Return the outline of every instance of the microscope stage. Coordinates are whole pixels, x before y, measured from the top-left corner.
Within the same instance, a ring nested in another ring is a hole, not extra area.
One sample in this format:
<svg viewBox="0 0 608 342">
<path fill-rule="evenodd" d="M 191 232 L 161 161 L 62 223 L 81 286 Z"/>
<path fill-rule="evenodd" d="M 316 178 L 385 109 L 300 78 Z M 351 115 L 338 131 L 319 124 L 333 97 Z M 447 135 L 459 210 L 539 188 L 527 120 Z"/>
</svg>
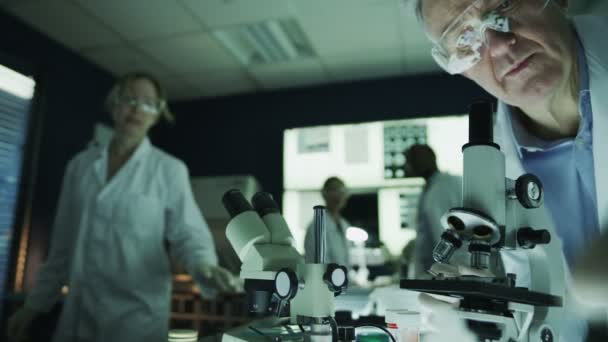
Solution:
<svg viewBox="0 0 608 342">
<path fill-rule="evenodd" d="M 469 280 L 409 280 L 403 279 L 400 283 L 401 288 L 415 291 L 466 299 L 481 300 L 489 300 L 527 304 L 535 306 L 558 307 L 562 307 L 562 298 L 548 294 L 531 291 L 525 288 L 513 287 L 508 287 L 501 285 Z"/>
</svg>

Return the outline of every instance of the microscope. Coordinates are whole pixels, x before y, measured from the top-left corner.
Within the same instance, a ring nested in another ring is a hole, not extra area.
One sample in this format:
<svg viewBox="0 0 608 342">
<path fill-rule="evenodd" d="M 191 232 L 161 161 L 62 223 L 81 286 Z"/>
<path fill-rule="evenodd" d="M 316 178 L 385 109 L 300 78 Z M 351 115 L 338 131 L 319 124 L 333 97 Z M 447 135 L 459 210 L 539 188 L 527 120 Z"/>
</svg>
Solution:
<svg viewBox="0 0 608 342">
<path fill-rule="evenodd" d="M 432 280 L 401 280 L 401 287 L 405 289 L 460 298 L 457 315 L 465 320 L 467 327 L 482 341 L 529 341 L 548 342 L 559 341 L 562 316 L 562 299 L 565 295 L 564 282 L 564 267 L 561 244 L 546 213 L 542 208 L 543 192 L 541 181 L 532 174 L 525 174 L 514 180 L 505 177 L 505 158 L 498 145 L 493 140 L 493 111 L 491 102 L 478 101 L 471 105 L 469 116 L 469 142 L 463 146 L 463 190 L 462 207 L 450 209 L 441 219 L 444 230 L 440 241 L 433 251 L 434 261 L 440 263 L 466 266 L 475 271 L 473 275 L 448 276 L 436 272 Z"/>
<path fill-rule="evenodd" d="M 240 276 L 244 282 L 250 312 L 266 318 L 255 322 L 246 327 L 229 331 L 223 334 L 222 341 L 280 341 L 285 340 L 316 341 L 337 341 L 338 330 L 334 318 L 334 297 L 344 291 L 348 285 L 347 270 L 345 266 L 325 263 L 325 208 L 321 206 L 314 207 L 315 250 L 311 262 L 307 263 L 294 246 L 294 239 L 275 201 L 269 193 L 259 192 L 253 196 L 250 204 L 238 190 L 229 190 L 223 197 L 223 203 L 231 218 L 226 229 L 226 237 L 242 262 Z"/>
</svg>

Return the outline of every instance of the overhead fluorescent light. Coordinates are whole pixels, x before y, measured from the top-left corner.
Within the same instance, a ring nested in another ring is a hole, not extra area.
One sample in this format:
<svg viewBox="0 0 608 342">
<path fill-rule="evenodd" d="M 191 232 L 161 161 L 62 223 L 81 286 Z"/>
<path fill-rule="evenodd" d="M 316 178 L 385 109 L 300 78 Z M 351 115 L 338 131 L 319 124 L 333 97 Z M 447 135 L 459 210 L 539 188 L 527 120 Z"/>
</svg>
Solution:
<svg viewBox="0 0 608 342">
<path fill-rule="evenodd" d="M 14 71 L 0 64 L 0 90 L 2 90 L 18 97 L 28 100 L 32 98 L 34 94 L 35 82 L 30 78 Z"/>
<path fill-rule="evenodd" d="M 250 24 L 240 25 L 214 31 L 213 34 L 239 61 L 245 65 L 268 64 L 283 63 L 304 58 L 310 58 L 315 56 L 314 51 L 309 41 L 299 25 L 294 19 L 275 19 Z"/>
</svg>

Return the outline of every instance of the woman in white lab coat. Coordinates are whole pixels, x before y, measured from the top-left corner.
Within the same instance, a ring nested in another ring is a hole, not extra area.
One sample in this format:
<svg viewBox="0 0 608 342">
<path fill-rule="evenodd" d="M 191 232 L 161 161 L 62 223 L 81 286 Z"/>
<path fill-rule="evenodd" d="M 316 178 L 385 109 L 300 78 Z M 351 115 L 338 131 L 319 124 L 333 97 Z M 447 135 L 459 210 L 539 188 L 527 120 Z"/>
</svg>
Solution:
<svg viewBox="0 0 608 342">
<path fill-rule="evenodd" d="M 115 133 L 109 146 L 91 146 L 80 153 L 70 161 L 65 174 L 52 234 L 50 254 L 38 274 L 35 285 L 28 294 L 24 307 L 14 314 L 9 321 L 9 336 L 21 340 L 35 316 L 39 313 L 48 311 L 58 300 L 63 286 L 67 285 L 69 290 L 53 341 L 166 341 L 170 309 L 171 275 L 169 253 L 180 260 L 202 288 L 203 295 L 232 289 L 235 284 L 231 274 L 217 266 L 217 257 L 210 232 L 193 198 L 187 169 L 184 163 L 151 145 L 147 137 L 148 130 L 163 117 L 170 119 L 163 90 L 152 76 L 135 72 L 120 79 L 108 96 L 107 105 L 115 124 Z"/>
</svg>

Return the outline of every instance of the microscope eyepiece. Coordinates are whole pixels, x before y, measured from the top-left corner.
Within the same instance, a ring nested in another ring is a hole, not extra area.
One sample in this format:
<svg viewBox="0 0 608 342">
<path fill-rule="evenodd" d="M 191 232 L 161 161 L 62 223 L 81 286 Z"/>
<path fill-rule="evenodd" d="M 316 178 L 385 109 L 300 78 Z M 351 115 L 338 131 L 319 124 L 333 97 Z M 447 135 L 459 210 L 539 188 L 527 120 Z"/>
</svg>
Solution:
<svg viewBox="0 0 608 342">
<path fill-rule="evenodd" d="M 232 189 L 227 191 L 222 198 L 223 205 L 228 212 L 231 218 L 235 217 L 243 212 L 253 210 L 252 206 L 238 189 Z"/>
<path fill-rule="evenodd" d="M 271 194 L 267 192 L 259 192 L 254 195 L 252 199 L 252 203 L 253 207 L 260 216 L 263 217 L 268 214 L 273 213 L 281 213 L 277 203 L 274 200 Z"/>
<path fill-rule="evenodd" d="M 494 142 L 493 135 L 493 103 L 487 100 L 478 100 L 471 104 L 469 112 L 469 141 L 462 148 L 463 152 L 468 147 L 482 145 L 492 147 L 500 150 L 500 146 Z"/>
<path fill-rule="evenodd" d="M 479 100 L 471 104 L 469 115 L 469 143 L 483 143 L 481 144 L 493 143 L 493 111 L 491 102 Z"/>
</svg>

